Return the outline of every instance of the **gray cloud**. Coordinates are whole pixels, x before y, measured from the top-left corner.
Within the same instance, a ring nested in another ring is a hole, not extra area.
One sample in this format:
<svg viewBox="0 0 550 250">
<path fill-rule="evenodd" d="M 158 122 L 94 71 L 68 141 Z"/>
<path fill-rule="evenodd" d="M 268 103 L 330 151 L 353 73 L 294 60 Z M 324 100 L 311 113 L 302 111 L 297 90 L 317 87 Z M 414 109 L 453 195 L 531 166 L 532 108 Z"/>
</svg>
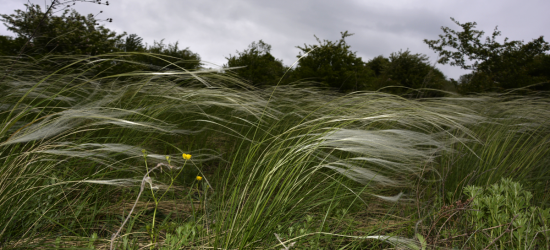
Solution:
<svg viewBox="0 0 550 250">
<path fill-rule="evenodd" d="M 550 36 L 550 30 L 546 27 L 550 20 L 546 10 L 550 9 L 550 2 L 543 0 L 526 0 L 521 2 L 509 0 L 488 0 L 484 1 L 466 0 L 425 0 L 421 1 L 399 0 L 386 1 L 378 0 L 335 0 L 267 1 L 237 0 L 228 1 L 124 0 L 111 0 L 109 6 L 86 3 L 76 3 L 75 8 L 82 14 L 105 12 L 97 17 L 101 19 L 113 18 L 113 23 L 106 23 L 105 26 L 117 32 L 137 33 L 149 44 L 164 38 L 166 43 L 178 42 L 182 48 L 189 47 L 192 51 L 200 54 L 203 60 L 221 65 L 226 62 L 225 57 L 247 48 L 250 43 L 261 39 L 272 46 L 272 52 L 274 56 L 283 60 L 284 64 L 290 65 L 294 62 L 299 51 L 296 47 L 306 44 L 317 44 L 314 34 L 322 40 L 338 40 L 341 32 L 347 30 L 355 35 L 346 40 L 353 50 L 366 61 L 378 55 L 388 56 L 393 52 L 409 49 L 412 53 L 422 53 L 428 55 L 433 64 L 438 57 L 423 43 L 423 39 L 437 39 L 441 33 L 440 26 L 446 26 L 456 30 L 459 28 L 448 18 L 453 17 L 462 23 L 476 21 L 479 29 L 484 30 L 489 36 L 497 24 L 502 32 L 502 39 L 507 36 L 512 40 L 523 40 L 527 42 L 542 35 Z M 22 9 L 27 0 L 3 0 L 0 13 L 12 13 L 16 9 Z M 448 77 L 456 78 L 467 72 L 456 67 L 437 65 Z M 7 34 L 5 27 L 0 27 L 0 34 Z M 30 2 L 44 4 L 40 0 Z"/>
</svg>

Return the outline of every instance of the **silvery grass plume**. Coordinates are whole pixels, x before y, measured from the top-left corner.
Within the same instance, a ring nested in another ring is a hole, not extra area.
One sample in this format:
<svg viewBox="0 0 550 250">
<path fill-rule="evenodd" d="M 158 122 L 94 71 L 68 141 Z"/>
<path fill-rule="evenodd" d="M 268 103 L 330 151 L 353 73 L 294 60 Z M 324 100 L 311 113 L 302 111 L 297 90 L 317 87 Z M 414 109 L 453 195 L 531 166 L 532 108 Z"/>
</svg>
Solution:
<svg viewBox="0 0 550 250">
<path fill-rule="evenodd" d="M 1 217 L 0 238 L 4 237 L 20 216 L 33 195 L 40 195 L 34 192 L 42 177 L 59 172 L 64 168 L 75 171 L 94 162 L 104 166 L 79 183 L 93 183 L 120 186 L 136 185 L 134 178 L 105 180 L 94 180 L 92 176 L 108 168 L 121 168 L 138 174 L 146 171 L 142 163 L 138 166 L 127 160 L 140 159 L 142 146 L 130 137 L 119 137 L 103 143 L 96 142 L 105 139 L 92 137 L 113 129 L 120 129 L 148 135 L 192 135 L 205 131 L 214 131 L 225 128 L 227 136 L 240 136 L 238 128 L 252 123 L 258 124 L 258 112 L 265 109 L 265 101 L 251 93 L 242 95 L 231 89 L 211 88 L 200 86 L 208 79 L 210 72 L 167 72 L 161 76 L 153 74 L 132 75 L 134 81 L 130 84 L 118 81 L 117 78 L 90 79 L 88 71 L 94 66 L 108 61 L 84 59 L 79 62 L 86 65 L 79 70 L 59 70 L 55 73 L 43 72 L 30 66 L 27 74 L 24 70 L 14 72 L 2 82 L 2 92 L 5 98 L 0 98 L 0 120 L 0 159 L 2 164 L 0 186 L 0 205 L 6 212 Z M 204 148 L 198 152 L 192 151 L 196 163 L 220 158 L 220 153 Z M 166 155 L 148 153 L 147 157 L 153 163 L 162 161 Z M 188 86 L 182 87 L 173 80 L 180 80 L 186 76 Z M 214 86 L 224 76 L 214 76 L 208 87 Z M 177 115 L 176 124 L 165 122 L 166 117 Z M 263 119 L 274 119 L 275 115 L 268 115 Z M 219 108 L 223 113 L 209 112 Z M 181 160 L 175 160 L 173 164 L 181 164 Z M 236 115 L 247 119 L 234 119 Z M 20 237 L 30 232 L 26 229 Z M 126 156 L 121 161 L 120 156 Z"/>
<path fill-rule="evenodd" d="M 369 194 L 384 200 L 393 202 L 404 201 L 402 193 L 395 196 L 384 196 L 377 193 L 378 187 L 410 187 L 411 181 L 420 178 L 423 170 L 435 171 L 436 158 L 445 151 L 452 152 L 450 145 L 476 141 L 475 134 L 467 128 L 485 119 L 464 106 L 447 104 L 440 100 L 431 100 L 429 104 L 425 102 L 404 99 L 393 95 L 376 92 L 363 92 L 345 96 L 319 94 L 305 97 L 313 101 L 296 106 L 288 96 L 294 96 L 292 87 L 285 87 L 284 91 L 265 94 L 271 97 L 269 105 L 275 109 L 288 110 L 259 141 L 236 160 L 241 168 L 236 183 L 226 184 L 229 190 L 240 190 L 234 202 L 235 207 L 228 205 L 221 210 L 235 212 L 227 222 L 231 227 L 225 246 L 254 241 L 255 237 L 232 232 L 258 231 L 276 227 L 277 220 L 266 220 L 275 216 L 287 216 L 282 211 L 297 211 L 301 214 L 312 209 L 312 204 L 320 204 L 318 200 L 325 188 L 337 178 L 320 170 L 329 169 L 369 188 Z M 347 191 L 362 200 L 351 188 L 345 187 Z M 252 215 L 241 211 L 255 211 Z M 320 180 L 316 173 L 326 177 Z M 303 94 L 309 90 L 296 90 Z"/>
<path fill-rule="evenodd" d="M 474 133 L 468 129 L 466 125 L 472 125 L 486 120 L 471 110 L 459 105 L 452 105 L 440 100 L 432 100 L 428 102 L 411 101 L 387 94 L 375 92 L 364 92 L 349 95 L 344 98 L 330 97 L 321 97 L 328 101 L 309 108 L 317 111 L 309 120 L 304 118 L 303 122 L 289 129 L 286 133 L 291 133 L 295 131 L 309 131 L 306 133 L 298 132 L 301 136 L 289 138 L 293 140 L 302 136 L 313 138 L 306 143 L 300 144 L 303 148 L 315 149 L 315 154 L 322 167 L 330 168 L 362 184 L 375 183 L 390 186 L 403 186 L 407 184 L 390 176 L 418 175 L 422 167 L 429 166 L 434 163 L 434 159 L 442 152 L 451 150 L 450 146 L 456 143 L 463 144 L 467 142 L 476 140 Z M 337 156 L 333 156 L 334 152 L 340 152 Z M 343 158 L 341 153 L 345 153 Z"/>
<path fill-rule="evenodd" d="M 446 102 L 461 106 L 465 106 L 486 118 L 472 127 L 481 143 L 473 144 L 468 144 L 474 153 L 470 154 L 464 154 L 450 158 L 455 163 L 446 169 L 444 175 L 448 176 L 445 186 L 451 189 L 461 189 L 463 184 L 482 186 L 494 184 L 502 178 L 511 178 L 531 185 L 532 192 L 544 193 L 548 174 L 548 163 L 550 159 L 550 149 L 547 145 L 550 140 L 550 103 L 547 92 L 540 92 L 533 94 L 520 96 L 513 93 L 493 94 L 487 93 L 477 96 L 443 99 Z M 460 152 L 465 152 L 464 148 L 459 145 L 455 145 L 454 149 Z"/>
</svg>

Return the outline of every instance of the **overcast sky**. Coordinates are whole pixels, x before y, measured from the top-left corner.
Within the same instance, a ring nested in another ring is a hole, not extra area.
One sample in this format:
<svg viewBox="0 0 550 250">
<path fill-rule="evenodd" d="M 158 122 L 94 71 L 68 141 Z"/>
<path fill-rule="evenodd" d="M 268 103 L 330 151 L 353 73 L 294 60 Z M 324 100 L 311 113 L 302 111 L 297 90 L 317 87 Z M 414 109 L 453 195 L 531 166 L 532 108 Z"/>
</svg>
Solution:
<svg viewBox="0 0 550 250">
<path fill-rule="evenodd" d="M 502 33 L 500 43 L 506 36 L 511 40 L 522 40 L 528 42 L 543 35 L 546 41 L 550 41 L 550 1 L 546 0 L 421 0 L 292 0 L 265 1 L 241 0 L 193 1 L 171 0 L 109 0 L 110 6 L 87 3 L 77 3 L 74 8 L 83 15 L 102 12 L 97 19 L 113 18 L 113 23 L 104 23 L 106 27 L 119 33 L 137 34 L 149 44 L 164 38 L 166 42 L 172 43 L 178 41 L 181 47 L 187 47 L 201 56 L 202 60 L 219 65 L 226 63 L 225 57 L 245 49 L 254 41 L 262 40 L 272 46 L 272 55 L 282 60 L 285 65 L 293 64 L 299 51 L 298 46 L 317 44 L 314 34 L 322 40 L 336 41 L 341 37 L 340 32 L 347 30 L 355 35 L 346 39 L 352 50 L 365 61 L 379 55 L 387 57 L 393 52 L 409 49 L 413 53 L 427 54 L 433 64 L 438 56 L 423 43 L 423 39 L 437 39 L 442 32 L 440 27 L 445 26 L 455 30 L 462 30 L 449 19 L 453 17 L 460 22 L 477 22 L 477 30 L 486 31 L 486 36 L 491 35 L 496 25 Z M 23 9 L 27 0 L 1 0 L 0 14 L 12 14 L 15 9 Z M 457 67 L 437 65 L 449 78 L 456 78 L 467 72 Z M 2 24 L 0 35 L 12 35 Z M 51 0 L 29 1 L 44 6 L 45 2 L 49 4 Z"/>
</svg>

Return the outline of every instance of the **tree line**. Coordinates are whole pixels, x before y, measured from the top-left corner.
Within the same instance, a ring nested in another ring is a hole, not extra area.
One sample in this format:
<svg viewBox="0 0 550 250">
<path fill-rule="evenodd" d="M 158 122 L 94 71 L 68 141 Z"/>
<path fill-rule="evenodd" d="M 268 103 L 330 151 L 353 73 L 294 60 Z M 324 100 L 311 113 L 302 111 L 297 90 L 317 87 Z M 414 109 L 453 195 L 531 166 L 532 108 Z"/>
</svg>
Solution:
<svg viewBox="0 0 550 250">
<path fill-rule="evenodd" d="M 440 55 L 438 63 L 461 67 L 473 71 L 457 79 L 447 79 L 441 71 L 429 63 L 427 55 L 413 53 L 408 50 L 395 52 L 386 57 L 381 55 L 364 62 L 346 42 L 346 38 L 354 35 L 346 31 L 341 33 L 341 39 L 336 41 L 322 40 L 315 36 L 318 44 L 299 46 L 298 62 L 294 67 L 286 66 L 271 54 L 271 46 L 262 40 L 252 42 L 246 49 L 228 57 L 225 67 L 246 66 L 231 70 L 242 79 L 257 87 L 304 82 L 310 82 L 342 92 L 369 90 L 378 90 L 411 96 L 415 89 L 431 89 L 435 91 L 423 91 L 424 95 L 433 96 L 442 95 L 440 90 L 464 93 L 504 91 L 519 88 L 531 88 L 537 90 L 550 90 L 550 46 L 542 36 L 527 43 L 505 39 L 503 43 L 496 42 L 496 38 L 501 35 L 497 28 L 482 42 L 484 31 L 475 30 L 476 22 L 461 23 L 451 18 L 463 31 L 457 31 L 442 26 L 442 33 L 437 40 L 423 40 L 429 47 Z M 15 33 L 16 37 L 0 36 L 0 56 L 17 56 L 19 60 L 35 59 L 47 55 L 83 55 L 92 56 L 125 51 L 134 63 L 117 63 L 100 70 L 105 74 L 117 74 L 135 71 L 181 70 L 197 70 L 202 68 L 200 55 L 187 48 L 180 48 L 179 43 L 165 44 L 164 40 L 156 41 L 151 45 L 144 44 L 143 39 L 136 34 L 117 33 L 98 23 L 102 21 L 112 22 L 111 18 L 99 20 L 92 14 L 84 16 L 62 4 L 67 3 L 75 4 L 76 0 L 64 2 L 54 0 L 45 11 L 35 4 L 25 4 L 26 10 L 17 10 L 11 15 L 1 14 L 0 19 L 9 30 Z M 61 7 L 61 15 L 54 15 L 54 7 Z M 98 0 L 88 2 L 107 4 Z"/>
</svg>

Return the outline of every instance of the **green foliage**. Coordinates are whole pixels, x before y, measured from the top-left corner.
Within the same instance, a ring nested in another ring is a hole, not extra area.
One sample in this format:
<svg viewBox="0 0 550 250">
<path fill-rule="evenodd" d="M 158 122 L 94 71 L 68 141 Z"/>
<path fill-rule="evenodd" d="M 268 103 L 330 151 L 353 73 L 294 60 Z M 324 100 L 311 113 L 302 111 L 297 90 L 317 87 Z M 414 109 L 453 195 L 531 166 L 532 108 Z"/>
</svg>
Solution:
<svg viewBox="0 0 550 250">
<path fill-rule="evenodd" d="M 52 11 L 43 12 L 38 4 L 24 4 L 27 8 L 26 11 L 20 10 L 15 10 L 15 14 L 8 15 L 4 14 L 0 15 L 0 19 L 9 30 L 17 34 L 18 37 L 29 41 L 29 46 L 33 53 L 42 54 L 51 53 L 67 55 L 97 55 L 116 51 L 115 45 L 121 41 L 121 39 L 125 34 L 118 35 L 113 31 L 98 25 L 98 20 L 91 14 L 83 16 L 74 10 L 65 9 L 60 16 L 54 15 Z"/>
<path fill-rule="evenodd" d="M 301 249 L 322 249 L 316 236 L 314 233 L 316 232 L 319 225 L 314 225 L 314 217 L 310 215 L 306 215 L 304 219 L 298 222 L 291 225 L 285 227 L 281 225 L 277 225 L 276 233 L 276 237 L 279 242 L 282 242 L 293 239 L 293 240 L 288 247 L 297 245 Z"/>
<path fill-rule="evenodd" d="M 164 44 L 164 38 L 159 42 L 155 41 L 153 45 L 148 47 L 147 50 L 148 53 L 157 54 L 162 54 L 168 57 L 161 58 L 157 58 L 153 56 L 142 56 L 137 59 L 137 61 L 153 66 L 153 69 L 158 70 L 162 70 L 193 69 L 198 69 L 201 65 L 200 61 L 201 59 L 199 55 L 191 51 L 188 47 L 184 49 L 180 49 L 179 42 L 172 44 Z M 167 66 L 158 67 L 161 65 L 165 65 Z"/>
<path fill-rule="evenodd" d="M 385 77 L 389 78 L 388 84 L 393 85 L 401 86 L 412 89 L 427 88 L 438 89 L 442 89 L 443 85 L 445 81 L 445 77 L 441 71 L 435 68 L 428 63 L 428 56 L 421 54 L 413 54 L 408 51 L 400 51 L 397 53 L 392 53 L 389 58 L 389 63 L 384 73 Z"/>
<path fill-rule="evenodd" d="M 148 56 L 144 56 L 143 53 L 147 53 L 147 46 L 143 43 L 143 39 L 136 34 L 130 34 L 124 38 L 123 43 L 122 41 L 116 44 L 117 51 L 128 52 L 122 56 L 118 62 L 114 62 L 114 64 L 107 64 L 95 70 L 98 72 L 102 72 L 98 76 L 107 76 L 130 72 L 137 71 L 145 71 L 150 69 L 150 65 L 154 59 Z M 164 62 L 160 65 L 166 65 L 166 62 Z M 130 54 L 136 52 L 141 54 Z M 156 63 L 158 63 L 159 59 L 156 59 Z"/>
<path fill-rule="evenodd" d="M 197 231 L 198 229 L 191 223 L 186 223 L 181 226 L 177 227 L 173 233 L 167 233 L 166 238 L 164 242 L 164 246 L 160 248 L 163 250 L 180 249 L 185 246 L 189 246 L 190 243 L 194 241 L 196 236 L 198 235 Z"/>
<path fill-rule="evenodd" d="M 389 66 L 390 62 L 388 58 L 384 57 L 380 55 L 370 60 L 366 63 L 366 66 L 370 68 L 374 73 L 375 77 L 376 77 L 374 81 L 371 82 L 371 86 L 369 90 L 378 90 L 389 85 L 390 83 L 391 78 L 387 77 L 387 70 Z"/>
<path fill-rule="evenodd" d="M 536 84 L 536 86 L 533 86 L 532 89 L 537 90 L 550 90 L 550 54 L 541 54 L 534 57 L 534 60 L 525 67 L 526 73 L 530 78 L 529 79 L 531 84 Z"/>
<path fill-rule="evenodd" d="M 146 50 L 146 46 L 143 43 L 143 38 L 140 37 L 136 34 L 130 34 L 124 39 L 124 43 L 119 44 L 118 47 L 121 51 L 128 52 L 142 52 Z"/>
<path fill-rule="evenodd" d="M 202 65 L 200 55 L 191 51 L 189 48 L 181 49 L 178 42 L 171 44 L 165 44 L 163 38 L 160 42 L 154 41 L 153 45 L 149 46 L 141 44 L 142 38 L 132 34 L 126 38 L 125 42 L 118 45 L 118 49 L 128 51 L 111 55 L 117 59 L 112 62 L 107 64 L 102 64 L 98 67 L 94 68 L 93 72 L 100 77 L 124 74 L 136 71 L 144 72 L 171 71 L 182 71 L 199 69 Z M 127 79 L 126 75 L 119 78 L 122 79 Z"/>
<path fill-rule="evenodd" d="M 459 92 L 464 94 L 471 93 L 494 92 L 501 90 L 500 85 L 493 81 L 490 75 L 484 72 L 475 72 L 466 74 L 460 76 L 458 83 L 458 88 Z"/>
<path fill-rule="evenodd" d="M 484 44 L 480 39 L 485 33 L 482 31 L 475 30 L 476 22 L 469 22 L 462 24 L 452 18 L 451 19 L 464 30 L 460 32 L 455 31 L 447 27 L 442 27 L 444 34 L 438 36 L 441 38 L 437 40 L 429 40 L 425 39 L 424 42 L 440 56 L 439 63 L 445 64 L 449 63 L 453 66 L 459 66 L 464 69 L 469 69 L 474 70 L 474 74 L 481 73 L 487 76 L 487 80 L 480 82 L 474 81 L 470 83 L 477 85 L 474 89 L 480 91 L 488 91 L 495 85 L 499 88 L 516 88 L 526 86 L 532 84 L 531 77 L 528 73 L 530 67 L 537 56 L 543 55 L 546 51 L 550 50 L 550 45 L 545 41 L 542 36 L 526 44 L 521 41 L 509 41 L 507 37 L 502 44 L 495 40 L 501 33 L 496 27 L 491 37 L 487 37 Z M 453 48 L 455 51 L 446 50 L 447 47 Z M 472 61 L 471 65 L 468 61 Z"/>
<path fill-rule="evenodd" d="M 181 49 L 178 42 L 171 44 L 165 44 L 163 38 L 160 42 L 154 41 L 152 46 L 143 45 L 142 38 L 134 34 L 132 34 L 126 38 L 124 43 L 118 45 L 119 49 L 127 52 L 118 54 L 119 60 L 110 64 L 104 64 L 93 71 L 99 72 L 99 76 L 109 76 L 137 71 L 143 72 L 172 71 L 181 71 L 199 69 L 202 65 L 200 55 L 191 51 L 189 48 Z M 122 77 L 119 79 L 126 79 L 126 77 Z"/>
<path fill-rule="evenodd" d="M 366 64 L 370 69 L 374 71 L 375 76 L 378 77 L 384 74 L 389 66 L 390 62 L 391 61 L 387 58 L 386 58 L 381 55 L 378 56 L 368 61 Z"/>
<path fill-rule="evenodd" d="M 254 42 L 246 49 L 242 52 L 237 51 L 237 55 L 226 58 L 228 61 L 224 67 L 234 67 L 245 66 L 245 68 L 235 69 L 237 74 L 244 79 L 248 80 L 251 84 L 256 86 L 267 85 L 276 85 L 284 74 L 285 68 L 283 65 L 281 60 L 274 58 L 270 53 L 271 49 L 271 45 L 267 44 L 260 40 L 258 43 Z"/>
<path fill-rule="evenodd" d="M 373 83 L 374 90 L 391 86 L 393 87 L 398 86 L 406 88 L 392 88 L 382 89 L 385 91 L 397 94 L 404 94 L 409 92 L 413 89 L 427 88 L 434 89 L 443 89 L 443 86 L 449 84 L 442 72 L 428 63 L 428 56 L 421 54 L 413 54 L 408 50 L 390 54 L 390 58 L 386 58 L 381 55 L 370 60 L 365 65 L 374 71 L 376 79 Z M 429 95 L 439 95 L 439 92 L 434 92 L 422 91 Z M 416 92 L 413 92 L 415 97 L 422 96 Z"/>
<path fill-rule="evenodd" d="M 88 248 L 93 249 L 95 249 L 94 245 L 95 241 L 99 238 L 98 237 L 97 233 L 94 232 L 89 239 Z"/>
<path fill-rule="evenodd" d="M 38 4 L 26 4 L 26 10 L 16 10 L 14 14 L 9 15 L 5 14 L 0 16 L 6 27 L 18 36 L 14 38 L 2 36 L 0 40 L 0 55 L 23 55 L 37 57 L 48 55 L 83 55 L 92 56 L 115 52 L 133 52 L 157 54 L 163 55 L 165 57 L 152 56 L 140 54 L 131 54 L 120 55 L 119 59 L 108 64 L 103 64 L 99 67 L 95 67 L 91 73 L 101 76 L 115 75 L 135 71 L 196 69 L 201 66 L 200 56 L 187 48 L 180 49 L 177 42 L 173 44 L 164 44 L 162 40 L 150 46 L 143 45 L 143 39 L 136 34 L 132 34 L 123 39 L 127 33 L 117 34 L 102 25 L 98 26 L 98 20 L 91 14 L 83 16 L 74 10 L 70 11 L 67 6 L 59 16 L 54 15 L 53 9 L 61 3 L 54 1 L 44 13 Z M 107 21 L 112 22 L 111 17 Z"/>
<path fill-rule="evenodd" d="M 20 37 L 13 38 L 9 36 L 0 36 L 0 56 L 13 56 L 18 55 L 21 49 L 24 45 L 26 41 L 24 38 Z"/>
<path fill-rule="evenodd" d="M 474 248 L 484 245 L 494 244 L 499 249 L 538 249 L 550 247 L 548 243 L 550 239 L 550 208 L 544 209 L 531 206 L 531 202 L 532 196 L 531 192 L 524 190 L 521 184 L 503 178 L 500 184 L 496 183 L 487 188 L 483 188 L 475 186 L 468 186 L 464 188 L 464 192 L 469 198 L 473 199 L 471 209 L 467 213 L 468 219 L 475 231 L 466 244 Z"/>
<path fill-rule="evenodd" d="M 361 58 L 356 56 L 356 53 L 350 50 L 350 46 L 346 43 L 345 38 L 354 35 L 347 32 L 341 32 L 342 38 L 336 42 L 325 40 L 323 42 L 315 36 L 320 45 L 310 45 L 304 44 L 304 47 L 297 46 L 301 51 L 297 57 L 300 58 L 298 65 L 293 72 L 293 78 L 299 80 L 307 79 L 321 82 L 325 86 L 334 88 L 340 91 L 350 91 L 368 89 L 372 89 L 371 82 L 374 76 L 374 72 L 364 64 Z"/>
<path fill-rule="evenodd" d="M 444 77 L 442 73 L 429 65 L 427 56 L 422 54 L 413 54 L 408 51 L 400 51 L 397 53 L 392 53 L 389 58 L 390 62 L 386 70 L 386 74 L 395 82 L 402 86 L 410 88 L 421 88 L 428 87 L 439 88 Z M 436 79 L 429 79 L 431 78 L 438 78 Z"/>
<path fill-rule="evenodd" d="M 550 78 L 550 54 L 542 54 L 535 57 L 533 62 L 532 65 L 534 67 L 529 67 L 529 74 L 536 77 L 541 77 Z"/>
</svg>

